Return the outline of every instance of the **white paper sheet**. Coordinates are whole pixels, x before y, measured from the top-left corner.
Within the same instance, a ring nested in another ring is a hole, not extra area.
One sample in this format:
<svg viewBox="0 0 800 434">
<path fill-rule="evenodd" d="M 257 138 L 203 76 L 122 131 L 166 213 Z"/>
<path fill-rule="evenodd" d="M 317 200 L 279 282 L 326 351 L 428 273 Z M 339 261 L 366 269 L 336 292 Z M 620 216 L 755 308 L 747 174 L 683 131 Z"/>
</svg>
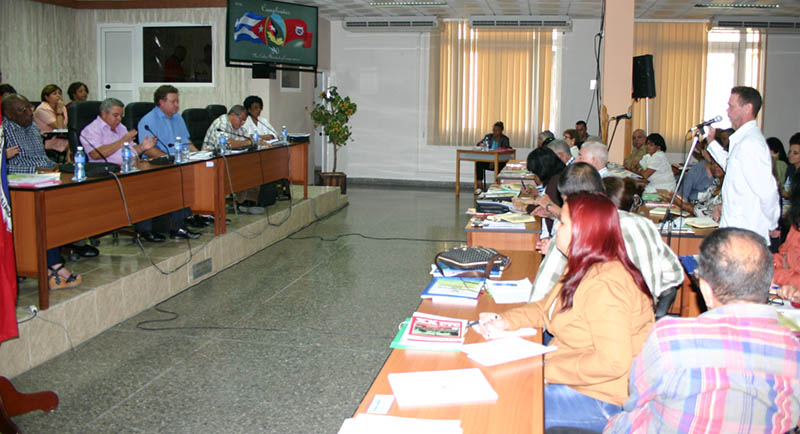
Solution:
<svg viewBox="0 0 800 434">
<path fill-rule="evenodd" d="M 394 373 L 388 375 L 388 380 L 400 408 L 411 407 L 435 406 L 483 402 L 493 402 L 497 400 L 498 395 L 480 370 L 476 368 L 467 369 Z"/>
<path fill-rule="evenodd" d="M 492 366 L 544 354 L 556 350 L 558 347 L 550 346 L 546 346 L 517 337 L 511 337 L 502 339 L 496 339 L 481 343 L 464 345 L 462 347 L 462 352 L 466 353 L 468 357 L 485 366 Z"/>
</svg>

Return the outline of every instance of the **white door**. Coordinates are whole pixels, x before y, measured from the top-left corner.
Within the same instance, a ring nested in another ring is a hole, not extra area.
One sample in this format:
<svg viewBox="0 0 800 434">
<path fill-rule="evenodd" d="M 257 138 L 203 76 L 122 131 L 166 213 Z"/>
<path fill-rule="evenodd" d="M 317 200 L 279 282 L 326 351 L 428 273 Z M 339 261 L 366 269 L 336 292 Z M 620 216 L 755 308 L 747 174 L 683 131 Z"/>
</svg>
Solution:
<svg viewBox="0 0 800 434">
<path fill-rule="evenodd" d="M 98 67 L 100 88 L 98 94 L 103 99 L 110 97 L 117 98 L 126 104 L 138 101 L 138 88 L 134 80 L 134 40 L 135 26 L 114 25 L 106 26 L 101 24 L 98 28 Z"/>
</svg>

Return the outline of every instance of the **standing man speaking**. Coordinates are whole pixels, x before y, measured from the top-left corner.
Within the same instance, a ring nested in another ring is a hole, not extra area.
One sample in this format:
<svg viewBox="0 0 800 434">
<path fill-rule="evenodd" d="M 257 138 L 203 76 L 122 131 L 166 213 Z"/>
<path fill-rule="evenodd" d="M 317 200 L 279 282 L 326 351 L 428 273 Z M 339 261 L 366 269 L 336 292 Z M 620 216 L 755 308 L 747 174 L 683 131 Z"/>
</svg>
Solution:
<svg viewBox="0 0 800 434">
<path fill-rule="evenodd" d="M 761 94 L 755 89 L 750 87 L 738 86 L 732 89 L 728 104 L 727 114 L 735 131 L 729 138 L 729 149 L 724 149 L 715 139 L 715 129 L 711 126 L 706 137 L 709 143 L 707 150 L 726 172 L 721 192 L 722 204 L 720 227 L 736 227 L 750 230 L 760 235 L 769 243 L 769 232 L 777 227 L 780 210 L 778 191 L 772 173 L 772 160 L 766 141 L 755 120 L 762 104 Z"/>
</svg>

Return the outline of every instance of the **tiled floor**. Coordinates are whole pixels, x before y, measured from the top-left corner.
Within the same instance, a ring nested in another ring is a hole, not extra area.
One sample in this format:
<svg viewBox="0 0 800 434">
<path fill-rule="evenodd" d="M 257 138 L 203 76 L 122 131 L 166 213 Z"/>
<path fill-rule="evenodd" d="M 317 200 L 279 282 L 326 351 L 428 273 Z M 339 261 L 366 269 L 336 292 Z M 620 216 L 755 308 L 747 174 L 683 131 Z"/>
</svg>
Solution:
<svg viewBox="0 0 800 434">
<path fill-rule="evenodd" d="M 472 195 L 461 195 L 460 203 L 451 190 L 382 189 L 351 186 L 348 190 L 349 207 L 276 244 L 65 353 L 13 379 L 14 384 L 23 391 L 55 390 L 61 399 L 58 411 L 48 414 L 38 412 L 14 418 L 24 433 L 335 433 L 343 420 L 352 414 L 389 353 L 388 346 L 399 322 L 413 311 L 420 301 L 419 293 L 428 282 L 429 265 L 436 252 L 462 243 L 457 241 L 380 240 L 361 237 L 406 238 L 425 240 L 464 240 L 465 209 L 472 206 Z M 119 265 L 102 263 L 112 271 Z"/>
</svg>

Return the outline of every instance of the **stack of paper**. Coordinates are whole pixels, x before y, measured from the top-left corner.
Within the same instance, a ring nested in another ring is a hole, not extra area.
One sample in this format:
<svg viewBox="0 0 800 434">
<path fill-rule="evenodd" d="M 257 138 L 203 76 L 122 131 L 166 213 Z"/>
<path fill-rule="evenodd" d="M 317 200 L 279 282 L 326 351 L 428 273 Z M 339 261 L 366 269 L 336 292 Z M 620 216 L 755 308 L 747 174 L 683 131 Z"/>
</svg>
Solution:
<svg viewBox="0 0 800 434">
<path fill-rule="evenodd" d="M 498 395 L 480 370 L 476 368 L 453 370 L 428 371 L 388 374 L 388 380 L 400 408 L 410 407 L 437 406 L 484 402 L 493 402 L 497 400 Z"/>
<path fill-rule="evenodd" d="M 667 207 L 657 207 L 650 210 L 650 216 L 665 216 L 667 211 Z M 685 217 L 690 217 L 688 216 L 692 215 L 685 211 L 681 211 L 678 207 L 673 206 L 671 213 L 671 215 L 676 216 L 680 214 Z"/>
<path fill-rule="evenodd" d="M 61 174 L 57 172 L 52 173 L 44 173 L 22 174 L 8 174 L 8 182 L 10 186 L 15 187 L 40 188 L 53 185 L 57 185 L 61 183 Z"/>
<path fill-rule="evenodd" d="M 477 305 L 479 295 L 484 285 L 484 279 L 478 278 L 456 277 L 439 277 L 434 279 L 421 294 L 421 298 L 426 299 L 430 299 L 435 303 L 451 303 L 471 305 Z"/>
<path fill-rule="evenodd" d="M 522 230 L 526 229 L 525 223 L 513 223 L 506 221 L 493 221 L 485 220 L 482 227 L 486 229 L 493 229 L 498 230 L 503 229 L 518 230 Z"/>
<path fill-rule="evenodd" d="M 716 228 L 720 224 L 711 218 L 707 217 L 691 217 L 685 219 L 686 224 L 693 227 L 698 228 Z"/>
<path fill-rule="evenodd" d="M 524 280 L 512 281 L 486 280 L 485 285 L 487 290 L 497 304 L 526 303 L 529 301 L 532 288 L 532 284 L 527 277 Z"/>
<path fill-rule="evenodd" d="M 346 419 L 337 434 L 373 434 L 377 433 L 386 434 L 463 434 L 460 420 L 443 420 L 412 418 L 365 414 L 357 414 L 355 418 Z"/>
<path fill-rule="evenodd" d="M 467 328 L 467 320 L 440 316 L 416 312 L 402 324 L 400 330 L 390 345 L 391 348 L 439 351 L 458 351 L 464 341 Z"/>
<path fill-rule="evenodd" d="M 517 337 L 509 337 L 507 338 L 487 341 L 482 343 L 463 345 L 461 350 L 470 358 L 485 366 L 491 366 L 541 355 L 558 349 L 554 346 L 546 346 Z"/>
<path fill-rule="evenodd" d="M 493 222 L 499 221 L 503 221 L 513 223 L 524 223 L 535 222 L 535 217 L 524 213 L 512 212 L 510 212 L 488 216 L 486 220 Z"/>
</svg>

